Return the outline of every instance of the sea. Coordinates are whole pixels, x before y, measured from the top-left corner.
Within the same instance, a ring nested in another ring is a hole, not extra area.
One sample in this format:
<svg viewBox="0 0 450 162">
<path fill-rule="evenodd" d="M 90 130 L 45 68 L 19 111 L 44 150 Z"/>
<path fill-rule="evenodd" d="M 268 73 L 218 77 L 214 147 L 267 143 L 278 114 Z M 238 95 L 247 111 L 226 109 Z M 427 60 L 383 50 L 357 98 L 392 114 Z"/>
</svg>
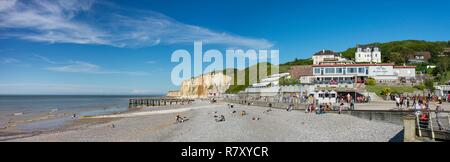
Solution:
<svg viewBox="0 0 450 162">
<path fill-rule="evenodd" d="M 68 121 L 73 120 L 71 115 L 81 116 L 102 115 L 128 111 L 128 99 L 132 98 L 161 97 L 161 95 L 135 96 L 119 95 L 0 95 L 0 127 L 5 126 L 7 122 L 14 119 L 16 120 L 20 119 L 25 120 L 33 119 L 42 114 L 68 114 L 62 117 L 46 120 L 38 120 L 24 124 L 17 125 L 17 129 L 24 131 L 31 131 L 56 128 Z"/>
</svg>

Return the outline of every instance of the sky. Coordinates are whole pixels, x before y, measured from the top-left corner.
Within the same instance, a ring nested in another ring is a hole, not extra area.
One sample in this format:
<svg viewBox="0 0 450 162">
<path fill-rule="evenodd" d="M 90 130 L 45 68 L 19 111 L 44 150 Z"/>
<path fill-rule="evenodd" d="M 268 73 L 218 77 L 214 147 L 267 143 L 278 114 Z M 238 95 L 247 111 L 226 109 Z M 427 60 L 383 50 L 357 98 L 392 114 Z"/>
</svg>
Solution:
<svg viewBox="0 0 450 162">
<path fill-rule="evenodd" d="M 179 63 L 171 62 L 171 54 L 178 49 L 185 49 L 193 53 L 193 41 L 203 41 L 203 50 L 216 49 L 224 53 L 226 49 L 270 49 L 279 50 L 281 63 L 298 58 L 310 58 L 312 54 L 323 49 L 341 51 L 359 44 L 412 39 L 432 41 L 450 41 L 450 14 L 448 10 L 449 0 L 372 0 L 213 0 L 140 0 L 126 1 L 86 0 L 79 1 L 67 0 L 0 0 L 0 94 L 105 94 L 109 95 L 122 94 L 140 95 L 145 94 L 164 94 L 169 90 L 179 89 L 171 81 L 171 71 Z"/>
</svg>

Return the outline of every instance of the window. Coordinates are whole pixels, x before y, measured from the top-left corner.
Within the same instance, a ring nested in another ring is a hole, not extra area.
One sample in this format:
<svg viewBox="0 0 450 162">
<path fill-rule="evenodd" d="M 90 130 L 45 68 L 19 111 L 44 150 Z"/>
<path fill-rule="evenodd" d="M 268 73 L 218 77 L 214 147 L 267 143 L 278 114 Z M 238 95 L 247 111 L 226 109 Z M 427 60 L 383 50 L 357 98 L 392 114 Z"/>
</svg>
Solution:
<svg viewBox="0 0 450 162">
<path fill-rule="evenodd" d="M 337 73 L 341 74 L 343 71 L 343 69 L 341 68 L 336 68 L 336 73 Z"/>
<path fill-rule="evenodd" d="M 358 54 L 358 57 L 361 57 L 361 54 Z"/>
<path fill-rule="evenodd" d="M 348 73 L 356 73 L 357 72 L 357 68 L 348 68 L 347 71 L 348 69 Z"/>
<path fill-rule="evenodd" d="M 336 73 L 335 72 L 335 69 L 333 68 L 325 68 L 325 73 L 332 74 Z"/>
<path fill-rule="evenodd" d="M 319 68 L 315 68 L 314 71 L 314 73 L 319 74 L 320 73 L 320 69 Z"/>
<path fill-rule="evenodd" d="M 358 68 L 358 73 L 365 73 L 365 68 Z"/>
</svg>

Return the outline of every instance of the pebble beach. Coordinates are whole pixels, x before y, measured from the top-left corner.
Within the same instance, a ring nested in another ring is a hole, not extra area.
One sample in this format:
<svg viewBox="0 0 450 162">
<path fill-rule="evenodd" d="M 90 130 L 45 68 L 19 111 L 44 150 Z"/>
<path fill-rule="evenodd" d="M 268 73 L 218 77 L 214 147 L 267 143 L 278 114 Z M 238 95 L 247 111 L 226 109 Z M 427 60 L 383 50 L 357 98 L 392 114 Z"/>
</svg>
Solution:
<svg viewBox="0 0 450 162">
<path fill-rule="evenodd" d="M 118 114 L 78 119 L 77 123 L 83 123 L 69 129 L 64 129 L 59 131 L 47 132 L 21 138 L 16 138 L 6 141 L 39 142 L 120 142 L 126 141 L 137 142 L 376 142 L 401 141 L 402 126 L 378 121 L 371 121 L 347 115 L 341 115 L 333 113 L 327 113 L 318 115 L 311 113 L 306 113 L 300 110 L 288 111 L 281 109 L 273 109 L 267 112 L 267 107 L 236 105 L 230 109 L 227 103 L 210 104 L 206 102 L 198 101 L 193 104 L 162 107 L 145 108 L 141 110 Z M 187 118 L 188 120 L 181 123 L 175 123 L 176 114 Z M 225 117 L 224 121 L 216 122 L 216 118 L 221 115 Z M 242 111 L 246 111 L 246 115 L 241 115 Z"/>
</svg>

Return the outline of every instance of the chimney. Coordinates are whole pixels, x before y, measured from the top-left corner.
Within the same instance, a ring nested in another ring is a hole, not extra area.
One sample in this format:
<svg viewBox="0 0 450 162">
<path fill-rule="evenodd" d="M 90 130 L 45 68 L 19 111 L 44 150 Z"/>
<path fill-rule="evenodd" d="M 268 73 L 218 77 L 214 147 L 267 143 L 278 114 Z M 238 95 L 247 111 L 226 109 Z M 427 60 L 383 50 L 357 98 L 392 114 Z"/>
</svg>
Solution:
<svg viewBox="0 0 450 162">
<path fill-rule="evenodd" d="M 322 52 L 325 53 L 325 49 L 324 48 Z"/>
</svg>

